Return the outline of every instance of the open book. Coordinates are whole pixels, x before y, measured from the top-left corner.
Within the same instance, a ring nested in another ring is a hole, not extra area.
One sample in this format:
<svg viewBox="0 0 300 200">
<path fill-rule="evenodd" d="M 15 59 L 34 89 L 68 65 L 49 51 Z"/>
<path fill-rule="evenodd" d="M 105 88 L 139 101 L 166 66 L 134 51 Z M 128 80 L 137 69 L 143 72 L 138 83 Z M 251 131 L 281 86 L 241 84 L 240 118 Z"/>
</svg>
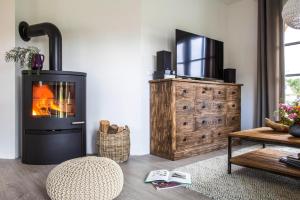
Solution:
<svg viewBox="0 0 300 200">
<path fill-rule="evenodd" d="M 155 181 L 159 181 L 172 182 L 184 184 L 191 184 L 191 175 L 187 173 L 177 171 L 159 170 L 154 170 L 156 171 L 151 171 L 148 175 L 145 180 L 146 183 L 154 182 Z"/>
</svg>

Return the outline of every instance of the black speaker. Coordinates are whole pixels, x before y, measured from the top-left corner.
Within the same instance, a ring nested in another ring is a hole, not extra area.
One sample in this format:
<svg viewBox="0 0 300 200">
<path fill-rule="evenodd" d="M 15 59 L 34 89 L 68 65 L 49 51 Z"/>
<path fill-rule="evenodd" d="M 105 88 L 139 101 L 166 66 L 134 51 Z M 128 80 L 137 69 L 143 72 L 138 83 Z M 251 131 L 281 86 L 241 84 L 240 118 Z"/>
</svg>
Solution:
<svg viewBox="0 0 300 200">
<path fill-rule="evenodd" d="M 224 82 L 229 83 L 236 83 L 236 69 L 230 68 L 226 68 L 228 69 L 224 69 Z"/>
<path fill-rule="evenodd" d="M 157 71 L 171 70 L 171 52 L 167 51 L 161 51 L 157 52 Z"/>
</svg>

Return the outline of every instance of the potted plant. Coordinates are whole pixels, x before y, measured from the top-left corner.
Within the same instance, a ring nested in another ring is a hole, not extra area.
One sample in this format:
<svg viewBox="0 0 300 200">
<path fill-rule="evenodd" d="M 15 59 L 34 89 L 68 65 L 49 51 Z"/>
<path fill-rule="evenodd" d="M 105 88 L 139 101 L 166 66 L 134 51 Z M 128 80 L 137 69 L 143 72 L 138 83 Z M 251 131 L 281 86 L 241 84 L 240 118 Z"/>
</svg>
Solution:
<svg viewBox="0 0 300 200">
<path fill-rule="evenodd" d="M 22 68 L 27 67 L 30 73 L 31 70 L 36 70 L 38 71 L 42 69 L 44 59 L 44 55 L 38 53 L 41 51 L 36 47 L 30 47 L 26 48 L 20 47 L 16 47 L 10 50 L 11 51 L 6 52 L 5 59 L 6 62 L 13 62 L 19 64 L 20 67 Z"/>
<path fill-rule="evenodd" d="M 280 104 L 279 108 L 279 112 L 280 122 L 281 123 L 285 125 L 289 126 L 289 133 L 294 136 L 296 137 L 300 137 L 300 101 L 296 101 L 291 104 Z"/>
</svg>

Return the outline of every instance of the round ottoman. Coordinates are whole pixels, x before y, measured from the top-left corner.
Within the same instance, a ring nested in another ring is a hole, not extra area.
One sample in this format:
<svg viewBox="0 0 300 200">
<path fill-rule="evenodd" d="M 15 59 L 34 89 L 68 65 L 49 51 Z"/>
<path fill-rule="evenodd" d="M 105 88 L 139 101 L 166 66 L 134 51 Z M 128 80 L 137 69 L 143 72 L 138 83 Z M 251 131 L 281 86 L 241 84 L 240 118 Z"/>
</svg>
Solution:
<svg viewBox="0 0 300 200">
<path fill-rule="evenodd" d="M 78 158 L 66 161 L 55 167 L 49 174 L 47 178 L 46 185 L 47 192 L 49 196 L 52 200 L 99 200 L 109 200 L 113 199 L 119 195 L 122 190 L 123 184 L 123 174 L 121 169 L 119 165 L 114 161 L 110 159 L 101 157 L 85 157 L 81 158 Z"/>
</svg>

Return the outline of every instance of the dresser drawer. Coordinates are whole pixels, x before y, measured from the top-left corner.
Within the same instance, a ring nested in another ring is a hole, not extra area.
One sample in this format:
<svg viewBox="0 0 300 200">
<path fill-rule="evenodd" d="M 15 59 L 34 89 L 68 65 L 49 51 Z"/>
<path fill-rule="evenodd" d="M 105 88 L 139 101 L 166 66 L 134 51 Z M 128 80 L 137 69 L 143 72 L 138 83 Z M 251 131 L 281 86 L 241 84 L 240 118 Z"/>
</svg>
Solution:
<svg viewBox="0 0 300 200">
<path fill-rule="evenodd" d="M 175 85 L 175 89 L 176 97 L 177 101 L 179 99 L 185 98 L 193 100 L 195 99 L 195 88 L 193 84 L 192 84 L 184 83 L 186 84 Z"/>
<path fill-rule="evenodd" d="M 198 100 L 200 101 L 196 101 L 195 104 L 195 112 L 199 114 L 205 113 L 209 113 L 211 109 L 211 106 L 209 101 L 203 100 Z"/>
<path fill-rule="evenodd" d="M 195 110 L 197 114 L 210 113 L 221 113 L 226 112 L 227 106 L 225 102 L 209 101 L 203 100 L 199 100 L 195 102 Z"/>
<path fill-rule="evenodd" d="M 215 102 L 211 102 L 211 112 L 216 113 L 225 113 L 227 109 L 226 107 L 226 103 L 225 102 L 221 102 L 213 101 Z"/>
<path fill-rule="evenodd" d="M 209 116 L 204 116 L 196 117 L 195 120 L 195 130 L 199 130 L 211 127 L 217 127 L 222 126 L 226 124 L 226 120 L 224 115 L 213 115 Z"/>
<path fill-rule="evenodd" d="M 240 113 L 240 101 L 231 101 L 227 103 L 227 111 L 230 113 Z"/>
<path fill-rule="evenodd" d="M 214 87 L 213 90 L 213 99 L 216 100 L 225 100 L 226 98 L 226 91 L 225 87 L 219 86 L 221 87 Z"/>
<path fill-rule="evenodd" d="M 197 147 L 213 143 L 213 132 L 208 130 L 209 131 L 199 131 L 182 134 L 176 136 L 176 150 L 179 151 L 184 150 L 188 148 L 195 147 Z"/>
<path fill-rule="evenodd" d="M 234 127 L 239 126 L 240 124 L 240 115 L 238 114 L 228 114 L 227 116 L 226 123 L 226 124 L 229 128 L 229 126 Z"/>
<path fill-rule="evenodd" d="M 177 134 L 181 134 L 183 132 L 192 132 L 194 130 L 195 122 L 194 117 L 190 115 L 186 115 L 180 116 L 182 115 L 177 115 L 176 118 L 176 128 Z"/>
<path fill-rule="evenodd" d="M 177 100 L 176 103 L 176 113 L 179 114 L 193 114 L 194 110 L 194 102 L 193 100 L 181 99 L 182 100 Z"/>
<path fill-rule="evenodd" d="M 196 100 L 199 99 L 207 99 L 205 100 L 213 99 L 213 87 L 208 85 L 200 85 L 196 87 Z"/>
<path fill-rule="evenodd" d="M 226 95 L 227 93 L 227 100 L 239 100 L 240 98 L 240 91 L 239 87 L 235 86 L 229 86 L 227 89 Z"/>
</svg>

